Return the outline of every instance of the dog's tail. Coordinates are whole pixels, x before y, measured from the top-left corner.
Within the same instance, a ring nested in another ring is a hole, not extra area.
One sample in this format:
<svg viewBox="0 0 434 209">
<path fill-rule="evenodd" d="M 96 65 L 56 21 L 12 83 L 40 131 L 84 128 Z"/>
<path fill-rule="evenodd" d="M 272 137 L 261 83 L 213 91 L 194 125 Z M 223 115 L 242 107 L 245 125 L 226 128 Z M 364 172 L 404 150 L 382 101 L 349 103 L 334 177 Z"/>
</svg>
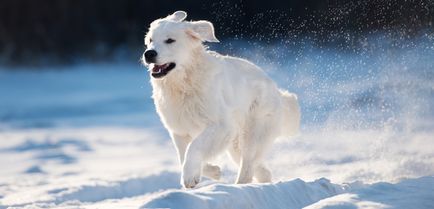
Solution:
<svg viewBox="0 0 434 209">
<path fill-rule="evenodd" d="M 294 136 L 298 134 L 299 132 L 300 120 L 301 116 L 300 109 L 298 102 L 297 95 L 289 92 L 285 90 L 280 90 L 281 96 L 282 96 L 283 108 L 282 119 L 281 128 L 281 132 L 282 136 Z"/>
</svg>

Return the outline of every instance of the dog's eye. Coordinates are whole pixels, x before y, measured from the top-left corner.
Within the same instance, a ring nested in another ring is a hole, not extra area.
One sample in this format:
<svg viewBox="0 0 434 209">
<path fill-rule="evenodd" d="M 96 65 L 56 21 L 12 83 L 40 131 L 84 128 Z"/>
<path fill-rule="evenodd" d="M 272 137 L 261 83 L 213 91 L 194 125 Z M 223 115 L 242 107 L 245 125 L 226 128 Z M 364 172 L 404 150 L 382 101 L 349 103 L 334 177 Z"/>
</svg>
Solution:
<svg viewBox="0 0 434 209">
<path fill-rule="evenodd" d="M 170 38 L 169 37 L 166 41 L 165 39 L 165 43 L 169 44 L 175 42 L 175 40 Z"/>
<path fill-rule="evenodd" d="M 152 39 L 149 39 L 149 43 L 153 42 L 152 41 Z"/>
</svg>

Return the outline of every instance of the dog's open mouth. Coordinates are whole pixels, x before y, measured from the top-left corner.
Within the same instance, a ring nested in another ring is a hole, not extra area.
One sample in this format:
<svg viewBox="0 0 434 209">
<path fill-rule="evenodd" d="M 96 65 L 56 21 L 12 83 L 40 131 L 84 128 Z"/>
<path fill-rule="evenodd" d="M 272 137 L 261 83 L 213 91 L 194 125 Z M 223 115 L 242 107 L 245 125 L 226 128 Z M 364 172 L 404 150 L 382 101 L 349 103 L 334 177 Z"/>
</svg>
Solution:
<svg viewBox="0 0 434 209">
<path fill-rule="evenodd" d="M 168 74 L 171 70 L 175 68 L 176 64 L 172 62 L 173 63 L 167 63 L 162 65 L 158 65 L 154 64 L 154 67 L 153 65 L 151 75 L 155 78 L 159 78 L 163 77 Z"/>
</svg>

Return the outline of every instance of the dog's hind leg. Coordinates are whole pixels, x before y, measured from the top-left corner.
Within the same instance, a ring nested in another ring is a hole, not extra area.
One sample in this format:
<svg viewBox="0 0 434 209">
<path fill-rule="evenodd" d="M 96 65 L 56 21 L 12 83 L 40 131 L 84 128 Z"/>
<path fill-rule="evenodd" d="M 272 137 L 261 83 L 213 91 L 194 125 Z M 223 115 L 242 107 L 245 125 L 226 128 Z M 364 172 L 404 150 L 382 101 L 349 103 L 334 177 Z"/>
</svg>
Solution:
<svg viewBox="0 0 434 209">
<path fill-rule="evenodd" d="M 243 137 L 239 138 L 238 149 L 234 149 L 232 156 L 234 158 L 239 158 L 238 162 L 239 164 L 239 168 L 238 175 L 236 181 L 237 184 L 243 184 L 252 182 L 254 174 L 255 164 L 255 159 L 257 155 L 258 149 L 260 149 L 257 142 L 263 134 L 259 132 L 263 129 L 255 130 L 257 124 L 254 121 L 256 120 L 251 120 L 245 128 L 248 128 L 242 133 L 246 134 Z"/>
<path fill-rule="evenodd" d="M 252 182 L 252 181 L 253 176 L 257 181 L 257 182 L 262 183 L 271 182 L 271 176 L 272 176 L 270 171 L 263 163 L 251 162 L 247 162 L 245 157 L 240 163 L 240 168 L 238 177 L 236 183 L 239 184 L 248 183 Z"/>
<path fill-rule="evenodd" d="M 264 155 L 270 146 L 273 141 L 277 131 L 275 127 L 274 121 L 276 121 L 273 115 L 268 114 L 261 117 L 252 119 L 246 128 L 247 128 L 246 135 L 242 140 L 240 144 L 241 152 L 240 166 L 238 176 L 236 183 L 240 184 L 245 183 L 251 183 L 254 176 L 259 182 L 267 182 L 271 181 L 271 172 L 262 164 Z"/>
<path fill-rule="evenodd" d="M 243 156 L 241 159 L 240 164 L 240 166 L 237 179 L 236 182 L 236 184 L 244 184 L 252 182 L 252 180 L 254 172 L 254 163 L 252 159 L 248 157 Z"/>
<path fill-rule="evenodd" d="M 256 182 L 262 183 L 271 182 L 271 173 L 269 169 L 265 167 L 266 166 L 262 163 L 257 164 L 259 165 L 254 166 L 253 175 L 253 177 L 258 181 Z M 251 168 L 244 167 L 245 170 L 243 171 L 242 172 L 240 167 L 240 171 L 240 175 L 239 175 L 236 183 L 248 183 L 252 181 L 251 172 L 253 171 L 248 170 L 246 170 Z M 237 155 L 236 151 L 232 151 L 234 152 L 233 154 L 231 150 L 231 155 L 233 158 L 238 156 L 239 157 L 239 155 Z M 241 163 L 238 161 L 235 162 L 239 165 Z M 242 174 L 244 172 L 244 176 L 241 176 Z M 244 166 L 246 166 L 245 163 Z"/>
</svg>

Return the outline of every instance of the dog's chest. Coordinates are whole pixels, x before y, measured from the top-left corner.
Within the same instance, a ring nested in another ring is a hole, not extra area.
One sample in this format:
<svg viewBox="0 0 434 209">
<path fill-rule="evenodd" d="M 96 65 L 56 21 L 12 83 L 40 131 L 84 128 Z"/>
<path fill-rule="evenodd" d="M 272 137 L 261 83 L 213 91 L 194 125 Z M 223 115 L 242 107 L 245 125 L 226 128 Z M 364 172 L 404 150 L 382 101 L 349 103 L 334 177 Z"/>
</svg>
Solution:
<svg viewBox="0 0 434 209">
<path fill-rule="evenodd" d="M 202 98 L 198 95 L 193 96 L 189 95 L 181 95 L 179 96 L 171 96 L 173 97 L 165 96 L 161 96 L 155 99 L 157 110 L 163 122 L 167 128 L 174 132 L 178 134 L 184 134 L 195 135 L 203 129 L 207 119 L 207 115 L 205 111 L 204 112 L 205 105 Z"/>
</svg>

